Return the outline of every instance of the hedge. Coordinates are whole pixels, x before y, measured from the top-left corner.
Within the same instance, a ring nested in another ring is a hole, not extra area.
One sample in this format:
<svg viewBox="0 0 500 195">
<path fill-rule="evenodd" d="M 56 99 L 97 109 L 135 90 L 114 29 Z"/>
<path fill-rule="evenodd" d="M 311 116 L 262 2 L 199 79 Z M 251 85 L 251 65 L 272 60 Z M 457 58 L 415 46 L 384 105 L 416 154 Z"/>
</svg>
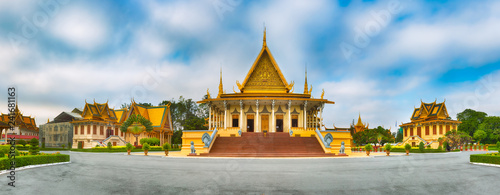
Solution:
<svg viewBox="0 0 500 195">
<path fill-rule="evenodd" d="M 500 166 L 500 156 L 498 153 L 494 153 L 497 155 L 491 154 L 474 154 L 470 155 L 470 162 L 486 163 L 493 164 L 499 164 Z"/>
<path fill-rule="evenodd" d="M 16 164 L 16 168 L 31 165 L 46 164 L 50 163 L 65 162 L 69 162 L 70 160 L 70 155 L 62 154 L 56 154 L 54 155 L 38 155 L 34 156 L 30 155 L 26 156 L 16 156 L 15 159 Z M 0 170 L 5 170 L 10 168 L 11 159 L 4 157 L 5 158 L 0 158 Z"/>
<path fill-rule="evenodd" d="M 410 151 L 410 153 L 442 153 L 447 151 L 435 149 L 424 149 L 423 152 L 419 149 L 417 148 L 412 148 Z M 393 148 L 392 147 L 391 152 L 399 152 L 406 153 L 406 150 L 401 148 Z"/>
<path fill-rule="evenodd" d="M 107 152 L 111 153 L 118 152 L 127 152 L 126 148 L 122 147 L 118 148 L 107 149 L 109 148 L 100 147 L 102 148 L 81 149 L 71 149 L 71 151 L 82 152 Z M 151 146 L 151 149 L 148 151 L 163 151 L 162 147 L 160 146 Z M 139 149 L 132 149 L 131 152 L 142 152 L 145 150 Z M 172 151 L 179 151 L 182 149 L 172 149 L 174 150 L 169 150 Z"/>
</svg>

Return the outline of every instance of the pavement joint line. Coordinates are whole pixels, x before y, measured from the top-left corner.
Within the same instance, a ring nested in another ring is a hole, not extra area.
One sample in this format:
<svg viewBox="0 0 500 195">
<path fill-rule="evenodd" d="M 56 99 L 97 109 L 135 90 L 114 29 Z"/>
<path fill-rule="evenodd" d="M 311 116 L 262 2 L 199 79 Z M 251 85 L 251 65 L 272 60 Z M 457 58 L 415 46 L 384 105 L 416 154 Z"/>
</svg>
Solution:
<svg viewBox="0 0 500 195">
<path fill-rule="evenodd" d="M 179 156 L 181 157 L 166 156 L 168 157 L 162 156 L 162 158 L 170 158 L 189 159 L 341 159 L 360 158 L 374 158 L 374 156 L 364 157 L 199 157 L 193 156 L 189 157 Z"/>
<path fill-rule="evenodd" d="M 470 164 L 478 165 L 485 166 L 500 167 L 500 165 L 494 164 L 484 163 L 470 162 Z"/>
<path fill-rule="evenodd" d="M 68 162 L 51 163 L 47 164 L 34 165 L 30 165 L 21 167 L 15 169 L 16 173 L 18 171 L 29 169 L 41 167 L 51 166 L 56 165 L 69 164 L 72 162 L 70 161 Z M 5 171 L 0 171 L 0 175 L 5 174 L 10 172 L 10 170 L 3 170 Z"/>
</svg>

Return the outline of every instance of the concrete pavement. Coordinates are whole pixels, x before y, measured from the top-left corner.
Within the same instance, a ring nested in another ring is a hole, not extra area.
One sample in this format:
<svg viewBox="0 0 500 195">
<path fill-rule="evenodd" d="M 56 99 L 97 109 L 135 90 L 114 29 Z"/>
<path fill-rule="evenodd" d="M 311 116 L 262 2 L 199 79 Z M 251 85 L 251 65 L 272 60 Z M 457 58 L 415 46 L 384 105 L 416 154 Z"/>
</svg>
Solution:
<svg viewBox="0 0 500 195">
<path fill-rule="evenodd" d="M 271 159 L 183 158 L 161 158 L 157 156 L 127 155 L 120 153 L 94 153 L 70 152 L 72 164 L 36 168 L 17 172 L 16 188 L 7 187 L 7 178 L 2 177 L 0 194 L 159 194 L 324 194 L 496 194 L 500 193 L 497 183 L 500 173 L 500 168 L 475 165 L 469 164 L 469 154 L 483 152 L 469 152 L 430 154 L 412 154 L 408 156 L 378 156 L 371 158 Z"/>
</svg>

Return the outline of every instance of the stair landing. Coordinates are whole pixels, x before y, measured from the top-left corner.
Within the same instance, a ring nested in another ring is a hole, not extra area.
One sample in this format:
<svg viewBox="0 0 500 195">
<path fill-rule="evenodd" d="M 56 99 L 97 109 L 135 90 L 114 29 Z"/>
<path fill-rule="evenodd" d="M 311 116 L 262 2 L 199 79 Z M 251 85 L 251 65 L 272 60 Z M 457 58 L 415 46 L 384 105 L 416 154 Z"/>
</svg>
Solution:
<svg viewBox="0 0 500 195">
<path fill-rule="evenodd" d="M 224 157 L 321 157 L 334 156 L 334 154 L 327 154 L 325 153 L 315 137 L 290 137 L 288 133 L 268 133 L 265 137 L 263 133 L 242 133 L 241 137 L 218 137 L 215 141 L 209 153 L 203 153 L 199 156 Z"/>
</svg>

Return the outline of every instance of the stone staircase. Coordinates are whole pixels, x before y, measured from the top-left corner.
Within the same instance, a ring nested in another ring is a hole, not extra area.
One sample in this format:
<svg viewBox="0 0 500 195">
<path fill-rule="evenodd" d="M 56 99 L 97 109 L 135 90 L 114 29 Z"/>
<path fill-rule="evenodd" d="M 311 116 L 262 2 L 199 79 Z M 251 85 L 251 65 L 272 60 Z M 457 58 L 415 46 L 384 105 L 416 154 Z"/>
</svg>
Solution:
<svg viewBox="0 0 500 195">
<path fill-rule="evenodd" d="M 321 146 L 315 137 L 290 137 L 288 133 L 268 133 L 265 137 L 263 133 L 242 133 L 241 137 L 218 137 L 212 147 L 210 153 L 202 153 L 201 156 L 233 157 L 310 157 L 335 156 L 332 154 L 325 154 Z"/>
</svg>

